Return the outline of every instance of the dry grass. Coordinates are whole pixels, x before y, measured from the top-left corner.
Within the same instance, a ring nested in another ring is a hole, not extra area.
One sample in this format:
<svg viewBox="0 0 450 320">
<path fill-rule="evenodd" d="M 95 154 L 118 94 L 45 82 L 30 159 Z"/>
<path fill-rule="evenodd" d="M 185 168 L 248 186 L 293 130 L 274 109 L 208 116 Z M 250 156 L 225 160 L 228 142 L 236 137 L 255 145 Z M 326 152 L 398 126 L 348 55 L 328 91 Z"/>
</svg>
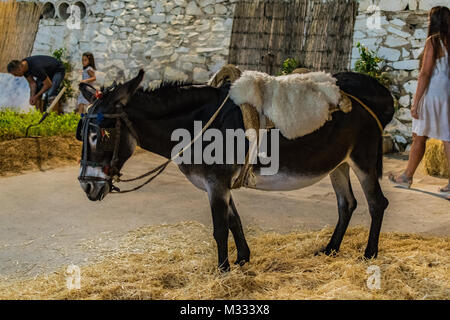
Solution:
<svg viewBox="0 0 450 320">
<path fill-rule="evenodd" d="M 81 143 L 72 137 L 64 137 L 53 136 L 49 137 L 29 138 L 16 139 L 0 142 L 0 176 L 8 176 L 20 174 L 25 171 L 34 170 L 45 170 L 68 165 L 76 165 L 81 153 Z"/>
<path fill-rule="evenodd" d="M 448 165 L 442 141 L 434 139 L 428 139 L 427 144 L 426 151 L 424 157 L 424 162 L 423 160 L 425 170 L 427 174 L 444 178 L 448 178 Z"/>
<path fill-rule="evenodd" d="M 68 137 L 51 136 L 47 137 L 39 137 L 15 139 L 4 141 L 0 141 L 0 177 L 7 176 L 12 176 L 22 174 L 28 171 L 34 171 L 39 170 L 43 171 L 65 166 L 76 165 L 81 157 L 81 153 L 82 143 L 73 137 Z M 135 154 L 147 152 L 137 146 Z"/>
<path fill-rule="evenodd" d="M 142 228 L 128 234 L 123 240 L 120 249 L 96 263 L 81 267 L 81 290 L 67 291 L 64 270 L 27 280 L 5 280 L 0 285 L 0 299 L 450 299 L 450 238 L 429 238 L 411 234 L 385 233 L 381 235 L 379 259 L 367 261 L 361 258 L 368 234 L 366 228 L 351 228 L 347 234 L 340 252 L 336 257 L 314 256 L 314 252 L 326 244 L 331 234 L 332 229 L 325 229 L 319 232 L 280 234 L 248 230 L 247 235 L 252 254 L 252 262 L 244 267 L 233 267 L 229 274 L 220 274 L 216 269 L 216 247 L 209 228 L 194 222 Z M 369 290 L 366 285 L 367 277 L 366 270 L 372 264 L 381 268 L 381 290 Z M 235 258 L 235 248 L 230 239 L 230 258 Z"/>
</svg>

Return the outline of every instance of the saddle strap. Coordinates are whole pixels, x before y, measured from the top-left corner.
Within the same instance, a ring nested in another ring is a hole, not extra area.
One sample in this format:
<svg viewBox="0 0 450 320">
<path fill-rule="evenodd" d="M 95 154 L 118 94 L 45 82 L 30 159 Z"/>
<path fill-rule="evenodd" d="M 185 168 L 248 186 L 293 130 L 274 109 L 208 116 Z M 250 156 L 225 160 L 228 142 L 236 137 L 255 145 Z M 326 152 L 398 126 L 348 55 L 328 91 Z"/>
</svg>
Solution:
<svg viewBox="0 0 450 320">
<path fill-rule="evenodd" d="M 382 136 L 383 134 L 384 129 L 383 127 L 381 123 L 381 122 L 377 116 L 372 110 L 370 107 L 369 107 L 363 102 L 358 98 L 341 90 L 341 93 L 346 96 L 353 99 L 359 103 L 375 120 L 376 121 L 381 133 Z"/>
</svg>

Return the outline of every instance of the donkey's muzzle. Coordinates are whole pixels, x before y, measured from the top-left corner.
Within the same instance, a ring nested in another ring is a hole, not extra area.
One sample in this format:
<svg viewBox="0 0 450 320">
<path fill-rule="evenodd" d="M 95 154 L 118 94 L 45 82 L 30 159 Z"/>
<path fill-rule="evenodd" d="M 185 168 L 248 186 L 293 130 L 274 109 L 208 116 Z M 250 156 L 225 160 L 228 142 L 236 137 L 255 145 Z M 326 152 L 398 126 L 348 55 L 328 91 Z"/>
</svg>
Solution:
<svg viewBox="0 0 450 320">
<path fill-rule="evenodd" d="M 79 179 L 82 188 L 86 194 L 89 200 L 94 201 L 100 201 L 104 199 L 106 195 L 110 192 L 110 184 L 105 180 L 100 181 Z"/>
</svg>

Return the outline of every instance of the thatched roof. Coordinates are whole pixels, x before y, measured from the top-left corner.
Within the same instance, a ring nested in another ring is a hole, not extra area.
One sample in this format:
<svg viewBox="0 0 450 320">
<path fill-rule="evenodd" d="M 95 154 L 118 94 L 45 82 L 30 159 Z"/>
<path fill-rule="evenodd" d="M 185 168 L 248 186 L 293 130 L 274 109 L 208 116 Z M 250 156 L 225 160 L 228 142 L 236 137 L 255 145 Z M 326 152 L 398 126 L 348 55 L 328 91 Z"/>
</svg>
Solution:
<svg viewBox="0 0 450 320">
<path fill-rule="evenodd" d="M 6 72 L 6 66 L 8 62 L 15 59 L 19 60 L 28 56 L 31 54 L 38 27 L 40 16 L 42 12 L 42 4 L 29 2 L 18 2 L 11 0 L 7 0 L 5 1 L 0 1 L 0 72 Z"/>
</svg>

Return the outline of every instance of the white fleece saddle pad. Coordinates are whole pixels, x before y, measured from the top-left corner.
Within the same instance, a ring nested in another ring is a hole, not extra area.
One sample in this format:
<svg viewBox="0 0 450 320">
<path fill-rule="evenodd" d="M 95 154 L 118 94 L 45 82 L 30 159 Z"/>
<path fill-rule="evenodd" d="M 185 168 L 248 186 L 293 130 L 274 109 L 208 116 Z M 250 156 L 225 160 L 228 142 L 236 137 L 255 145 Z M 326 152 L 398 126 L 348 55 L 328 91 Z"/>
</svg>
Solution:
<svg viewBox="0 0 450 320">
<path fill-rule="evenodd" d="M 246 103 L 254 106 L 259 112 L 268 117 L 286 138 L 293 139 L 309 134 L 322 127 L 329 118 L 330 106 L 337 106 L 341 97 L 340 90 L 336 83 L 337 79 L 324 72 L 315 72 L 275 77 L 261 72 L 253 71 L 244 71 L 239 79 L 234 82 L 230 90 L 230 98 L 238 105 Z"/>
</svg>

